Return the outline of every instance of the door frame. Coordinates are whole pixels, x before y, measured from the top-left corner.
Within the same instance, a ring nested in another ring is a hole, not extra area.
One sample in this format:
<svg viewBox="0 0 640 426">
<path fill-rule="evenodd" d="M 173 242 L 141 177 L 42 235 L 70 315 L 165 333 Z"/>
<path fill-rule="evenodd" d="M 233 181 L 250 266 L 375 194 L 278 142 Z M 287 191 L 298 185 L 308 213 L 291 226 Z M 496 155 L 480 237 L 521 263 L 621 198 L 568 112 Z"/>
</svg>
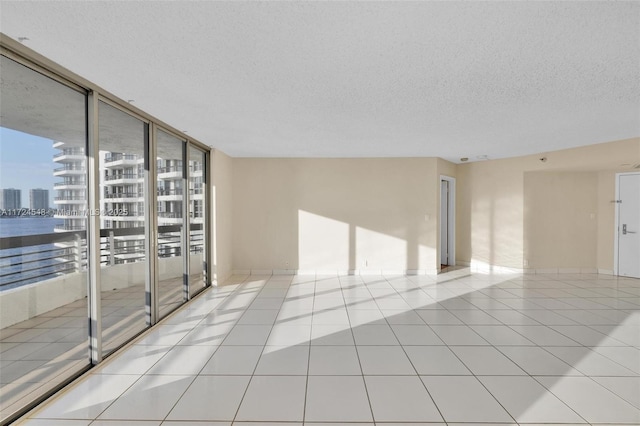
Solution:
<svg viewBox="0 0 640 426">
<path fill-rule="evenodd" d="M 448 254 L 449 252 L 448 261 L 448 266 L 456 266 L 455 235 L 455 208 L 456 186 L 456 178 L 444 175 L 440 175 L 439 184 L 439 202 L 442 198 L 442 181 L 447 181 L 449 185 L 449 193 L 447 211 Z M 438 270 L 440 270 L 441 254 L 440 252 L 442 243 L 442 226 L 439 224 L 442 219 L 440 216 L 441 207 L 438 212 L 440 220 L 438 225 L 439 230 L 438 259 Z"/>
<path fill-rule="evenodd" d="M 621 176 L 630 175 L 640 175 L 640 172 L 622 172 L 620 173 L 616 173 L 615 178 L 615 198 L 614 203 L 615 203 L 614 238 L 614 263 L 613 274 L 618 277 L 619 271 L 619 224 L 620 194 L 619 182 Z"/>
</svg>

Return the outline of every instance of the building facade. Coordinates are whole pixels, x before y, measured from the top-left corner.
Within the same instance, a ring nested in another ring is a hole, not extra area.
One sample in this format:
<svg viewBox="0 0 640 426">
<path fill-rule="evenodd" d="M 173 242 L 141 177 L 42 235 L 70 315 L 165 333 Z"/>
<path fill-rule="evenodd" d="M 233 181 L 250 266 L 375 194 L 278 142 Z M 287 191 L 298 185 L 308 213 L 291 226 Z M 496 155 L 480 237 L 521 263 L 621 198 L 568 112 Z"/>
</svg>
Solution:
<svg viewBox="0 0 640 426">
<path fill-rule="evenodd" d="M 47 210 L 49 207 L 49 190 L 45 189 L 38 188 L 29 190 L 30 204 L 30 210 Z"/>
<path fill-rule="evenodd" d="M 21 190 L 13 188 L 2 189 L 2 196 L 0 200 L 0 209 L 6 210 L 10 210 L 19 209 L 22 207 L 21 198 Z"/>
</svg>

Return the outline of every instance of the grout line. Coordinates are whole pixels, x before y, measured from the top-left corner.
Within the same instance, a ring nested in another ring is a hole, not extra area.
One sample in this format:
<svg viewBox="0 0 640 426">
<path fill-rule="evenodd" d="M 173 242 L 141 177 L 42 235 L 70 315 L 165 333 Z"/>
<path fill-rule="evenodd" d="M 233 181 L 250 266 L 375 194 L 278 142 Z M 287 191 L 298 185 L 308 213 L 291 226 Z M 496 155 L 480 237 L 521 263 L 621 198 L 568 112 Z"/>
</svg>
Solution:
<svg viewBox="0 0 640 426">
<path fill-rule="evenodd" d="M 355 339 L 354 326 L 352 322 L 350 316 L 348 307 L 356 305 L 360 302 L 355 299 L 353 303 L 347 304 L 347 300 L 345 294 L 345 288 L 350 289 L 365 289 L 369 295 L 370 299 L 365 301 L 373 301 L 378 308 L 377 311 L 380 312 L 385 320 L 386 325 L 390 328 L 399 345 L 402 349 L 409 362 L 412 366 L 416 374 L 417 375 L 409 375 L 406 377 L 417 377 L 422 383 L 439 413 L 443 417 L 439 407 L 435 403 L 425 384 L 422 380 L 415 366 L 409 357 L 404 346 L 398 338 L 396 332 L 393 328 L 394 324 L 389 321 L 389 317 L 385 315 L 378 302 L 386 298 L 395 297 L 393 292 L 401 298 L 404 302 L 408 304 L 408 299 L 404 298 L 415 288 L 398 288 L 392 284 L 390 280 L 386 277 L 382 277 L 388 287 L 389 285 L 393 291 L 391 294 L 383 294 L 377 297 L 372 294 L 369 287 L 373 287 L 377 284 L 382 282 L 377 279 L 373 281 L 366 281 L 360 278 L 360 282 L 356 283 L 348 282 L 343 283 L 340 279 L 340 277 L 337 277 L 338 281 L 340 284 L 340 292 L 349 323 L 351 334 L 358 359 L 361 375 L 348 375 L 351 377 L 362 377 L 364 384 L 367 397 L 372 415 L 373 415 L 373 411 L 369 395 L 361 362 L 357 343 Z M 569 298 L 565 297 L 555 297 L 544 294 L 544 292 L 538 292 L 535 290 L 561 290 L 566 292 L 567 288 L 547 287 L 539 287 L 527 288 L 526 283 L 534 283 L 537 281 L 547 281 L 559 283 L 563 286 L 568 285 L 572 288 L 587 290 L 593 287 L 582 287 L 574 285 L 570 283 L 566 283 L 562 280 L 558 278 L 554 279 L 555 278 L 546 277 L 546 279 L 536 279 L 530 280 L 523 277 L 517 278 L 523 282 L 521 289 L 526 291 L 530 290 L 541 295 L 541 297 L 537 297 L 533 299 L 548 300 L 558 300 L 572 306 L 572 308 L 567 307 L 566 311 L 588 312 L 593 315 L 600 316 L 596 312 L 600 310 L 612 310 L 618 312 L 627 312 L 629 309 L 616 309 L 607 305 L 601 305 L 607 307 L 602 309 L 594 308 L 582 308 L 577 304 L 573 304 L 566 301 L 566 299 L 593 301 L 592 299 L 609 299 L 611 298 L 604 295 L 601 297 L 585 297 L 577 296 Z M 484 288 L 476 288 L 471 284 L 464 287 L 450 287 L 452 288 L 443 287 L 451 292 L 452 296 L 445 300 L 464 300 L 475 307 L 471 309 L 453 309 L 442 306 L 443 310 L 456 318 L 461 319 L 453 312 L 458 311 L 482 312 L 487 315 L 498 320 L 501 324 L 486 324 L 489 326 L 495 326 L 504 327 L 520 335 L 524 338 L 528 340 L 527 336 L 512 328 L 515 324 L 508 324 L 491 315 L 487 310 L 492 310 L 489 308 L 482 308 L 482 304 L 477 305 L 473 303 L 473 299 L 467 297 L 476 293 L 482 294 L 483 298 L 479 298 L 476 300 L 492 300 L 498 303 L 501 303 L 502 298 L 492 296 L 482 291 Z M 193 330 L 205 321 L 206 317 L 219 308 L 223 308 L 223 305 L 236 296 L 244 294 L 242 292 L 250 277 L 248 277 L 234 289 L 223 297 L 224 298 L 213 307 L 199 320 L 179 341 L 172 345 L 170 350 L 161 357 L 141 375 L 137 374 L 138 378 L 103 410 L 96 418 L 100 416 L 120 398 L 144 376 L 147 375 L 148 371 L 165 358 L 170 351 L 181 345 L 180 344 Z M 534 380 L 547 391 L 553 395 L 568 408 L 581 418 L 583 418 L 563 400 L 554 394 L 551 390 L 546 388 L 541 382 L 527 372 L 508 356 L 499 349 L 503 346 L 518 347 L 538 347 L 572 368 L 576 368 L 573 365 L 563 360 L 548 350 L 553 346 L 543 346 L 533 342 L 534 346 L 518 345 L 495 345 L 483 338 L 473 327 L 476 326 L 482 326 L 483 324 L 468 323 L 461 320 L 462 324 L 457 326 L 464 326 L 470 329 L 481 338 L 486 341 L 487 345 L 481 345 L 481 347 L 492 347 L 520 368 L 526 374 L 518 375 L 510 375 L 510 377 L 528 377 Z M 173 406 L 169 411 L 167 417 L 175 406 L 184 396 L 184 395 L 193 384 L 197 377 L 201 376 L 202 371 L 207 364 L 222 345 L 232 331 L 238 324 L 241 318 L 249 311 L 251 306 L 260 295 L 261 292 L 268 286 L 271 276 L 262 286 L 251 290 L 259 289 L 256 294 L 244 308 L 238 308 L 242 310 L 242 314 L 235 322 L 219 345 L 217 345 L 208 360 L 203 366 L 185 390 L 176 400 Z M 276 324 L 277 319 L 282 309 L 284 303 L 287 299 L 286 294 L 291 290 L 293 283 L 289 281 L 286 293 L 282 302 L 276 314 L 276 318 L 272 324 L 264 344 L 262 346 L 262 351 L 260 356 L 257 361 L 246 387 L 233 420 L 234 422 L 254 376 L 261 358 L 267 345 L 268 340 Z M 308 393 L 308 388 L 310 372 L 311 351 L 312 347 L 310 340 L 308 346 L 307 368 L 305 392 L 303 411 L 303 422 L 306 416 L 306 405 Z M 311 322 L 309 339 L 311 340 L 313 329 L 313 317 L 316 313 L 315 309 L 318 292 L 321 287 L 316 279 L 314 283 L 313 300 L 310 313 L 311 315 Z M 568 312 L 566 314 L 556 313 L 553 309 L 540 305 L 539 311 L 546 312 L 555 313 L 576 323 L 574 327 L 586 327 L 591 330 L 598 331 L 589 325 L 585 324 L 581 321 L 575 320 L 567 316 Z M 430 283 L 427 288 L 436 288 L 432 285 L 454 283 L 459 280 L 463 285 L 465 279 L 470 278 L 473 280 L 473 275 L 464 275 L 459 277 L 455 277 L 442 282 L 435 281 L 434 283 Z M 617 398 L 621 399 L 632 406 L 627 400 L 598 382 L 593 377 L 580 372 L 583 376 L 575 376 L 578 377 L 588 377 L 598 386 L 606 390 Z M 416 283 L 410 278 L 406 276 L 404 278 L 417 285 L 416 289 L 414 290 L 419 291 L 433 299 L 434 304 L 439 305 L 440 302 L 424 291 L 427 285 L 425 284 Z M 504 409 L 504 406 L 500 403 L 479 378 L 490 375 L 478 375 L 470 370 L 471 375 L 459 375 L 459 376 L 468 377 L 472 376 L 481 383 L 481 384 L 485 389 L 497 402 Z M 408 311 L 402 310 L 403 312 L 411 312 L 419 316 L 420 320 L 440 339 L 439 335 L 432 329 L 430 324 L 425 321 L 421 316 L 417 314 L 416 310 L 420 310 L 410 305 Z M 508 309 L 504 309 L 504 311 L 512 311 L 538 322 L 540 321 L 525 314 L 528 309 L 523 309 L 513 308 L 507 305 Z M 539 325 L 531 325 L 531 327 L 545 327 L 573 341 L 574 341 L 572 338 L 553 328 L 555 326 L 542 323 Z M 451 348 L 453 346 L 467 346 L 465 345 L 449 345 L 443 341 L 445 348 L 446 346 L 460 362 L 466 367 L 466 365 Z M 493 278 L 486 281 L 487 286 L 484 289 L 491 288 L 511 280 L 507 280 L 501 283 L 495 284 L 493 282 Z M 576 341 L 575 342 L 579 345 L 570 347 L 579 347 L 586 348 L 594 352 L 591 346 L 587 346 Z M 614 363 L 619 365 L 623 368 L 627 368 L 616 361 L 596 352 L 598 354 Z M 514 299 L 525 300 L 530 300 L 523 296 L 519 296 L 513 291 Z M 623 342 L 620 342 L 622 346 L 616 346 L 614 347 L 636 348 Z M 326 308 L 317 312 L 324 312 L 333 310 L 333 308 Z M 128 346 L 131 346 L 140 340 L 141 337 L 136 339 Z M 539 375 L 536 377 L 559 377 L 557 376 Z M 639 296 L 630 294 L 629 298 L 638 298 Z M 443 347 L 442 345 L 417 345 L 420 346 L 436 346 Z M 200 303 L 206 303 L 210 301 L 202 299 Z M 604 288 L 612 288 L 608 283 Z M 608 334 L 602 333 L 605 337 L 610 338 Z M 633 376 L 622 376 L 625 377 L 638 377 L 637 374 Z M 602 316 L 603 319 L 607 319 L 609 321 L 614 321 Z M 500 289 L 512 293 L 505 289 L 500 287 Z M 211 291 L 211 289 L 207 289 L 204 293 Z M 327 294 L 333 293 L 333 290 L 327 292 Z M 95 371 L 86 377 L 97 373 Z M 462 290 L 470 290 L 467 292 L 462 292 Z M 621 299 L 619 297 L 610 299 Z M 511 414 L 505 409 L 505 410 L 510 416 Z M 448 376 L 456 376 L 458 375 L 445 375 Z M 355 325 L 357 327 L 364 324 Z M 546 292 L 550 294 L 554 292 Z M 411 326 L 415 324 L 407 324 Z M 196 345 L 188 345 L 192 347 Z M 406 345 L 410 347 L 414 345 Z M 564 346 L 556 346 L 560 348 Z M 286 377 L 290 375 L 282 375 Z M 264 297 L 268 299 L 272 298 Z"/>
</svg>

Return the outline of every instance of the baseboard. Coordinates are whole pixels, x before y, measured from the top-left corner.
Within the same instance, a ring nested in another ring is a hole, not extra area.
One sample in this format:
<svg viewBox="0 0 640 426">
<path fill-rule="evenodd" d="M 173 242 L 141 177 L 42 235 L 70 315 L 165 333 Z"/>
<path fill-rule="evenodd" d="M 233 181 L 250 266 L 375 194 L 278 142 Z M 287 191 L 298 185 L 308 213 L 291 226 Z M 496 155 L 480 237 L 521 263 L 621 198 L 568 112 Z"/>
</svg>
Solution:
<svg viewBox="0 0 640 426">
<path fill-rule="evenodd" d="M 524 270 L 524 274 L 554 274 L 558 275 L 567 274 L 604 274 L 613 275 L 612 271 L 608 271 L 600 269 L 592 268 L 529 268 Z"/>
<path fill-rule="evenodd" d="M 470 261 L 472 262 L 456 261 L 456 263 L 462 266 L 468 266 L 472 272 L 483 273 L 513 274 L 522 274 L 526 271 L 522 268 L 518 268 L 508 267 L 497 265 L 492 265 L 484 262 L 476 261 Z"/>
<path fill-rule="evenodd" d="M 321 276 L 326 277 L 355 276 L 391 276 L 414 275 L 435 275 L 439 271 L 424 269 L 392 269 L 388 270 L 368 269 L 336 270 L 319 270 L 303 269 L 299 270 L 293 269 L 235 269 L 227 279 L 233 276 L 247 276 L 251 275 L 274 276 L 288 275 L 305 276 Z"/>
<path fill-rule="evenodd" d="M 489 273 L 487 272 L 498 273 L 518 273 L 527 275 L 528 274 L 594 274 L 613 275 L 613 271 L 609 270 L 594 268 L 514 268 L 488 264 L 483 262 L 456 260 L 456 264 L 462 266 L 466 266 L 470 268 L 472 272 Z"/>
<path fill-rule="evenodd" d="M 333 277 L 348 276 L 386 276 L 405 275 L 409 276 L 424 275 L 437 275 L 439 271 L 435 269 L 396 269 L 388 270 L 366 269 L 334 270 L 318 269 L 320 270 L 306 269 L 239 269 L 233 270 L 231 274 L 223 280 L 219 280 L 222 284 L 234 276 L 247 276 L 251 275 L 272 276 L 280 276 L 284 275 Z M 472 262 L 457 260 L 456 265 L 470 268 L 470 272 L 483 273 L 512 274 L 591 274 L 614 275 L 612 270 L 596 268 L 515 268 L 496 265 L 490 265 L 483 262 Z"/>
</svg>

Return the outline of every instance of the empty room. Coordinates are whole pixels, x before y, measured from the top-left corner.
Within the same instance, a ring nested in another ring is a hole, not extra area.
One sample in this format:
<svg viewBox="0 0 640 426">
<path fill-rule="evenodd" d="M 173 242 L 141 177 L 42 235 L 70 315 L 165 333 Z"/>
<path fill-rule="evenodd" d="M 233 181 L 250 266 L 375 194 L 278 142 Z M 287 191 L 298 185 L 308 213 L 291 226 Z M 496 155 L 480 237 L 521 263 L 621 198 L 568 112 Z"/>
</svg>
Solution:
<svg viewBox="0 0 640 426">
<path fill-rule="evenodd" d="M 640 2 L 366 1 L 0 1 L 0 424 L 43 426 L 253 426 L 640 425 Z"/>
</svg>

